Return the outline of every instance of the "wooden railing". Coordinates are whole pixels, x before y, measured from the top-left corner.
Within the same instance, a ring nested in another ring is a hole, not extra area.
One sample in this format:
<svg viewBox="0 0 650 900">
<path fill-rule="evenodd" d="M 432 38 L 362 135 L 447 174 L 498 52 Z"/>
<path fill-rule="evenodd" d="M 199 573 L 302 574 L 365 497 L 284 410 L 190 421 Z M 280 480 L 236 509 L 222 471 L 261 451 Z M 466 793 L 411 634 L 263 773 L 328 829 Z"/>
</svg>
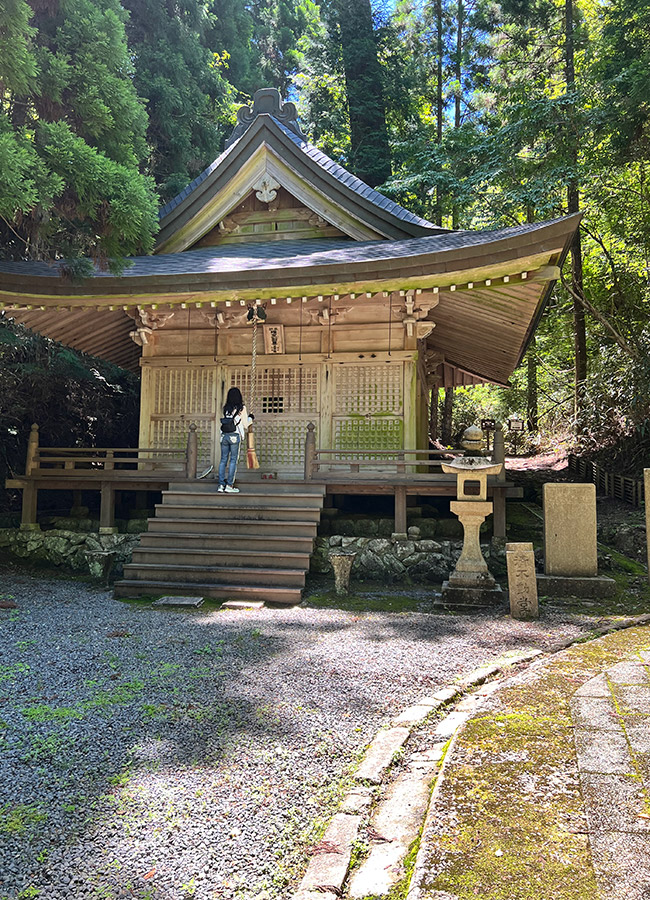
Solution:
<svg viewBox="0 0 650 900">
<path fill-rule="evenodd" d="M 636 506 L 644 506 L 644 479 L 636 479 L 608 471 L 592 461 L 569 455 L 568 460 L 568 470 L 584 482 L 593 482 L 599 492 Z"/>
<path fill-rule="evenodd" d="M 407 449 L 385 450 L 374 449 L 356 450 L 344 450 L 317 448 L 315 441 L 315 424 L 308 423 L 305 444 L 305 481 L 314 480 L 320 477 L 327 480 L 332 467 L 347 467 L 346 475 L 359 476 L 362 469 L 375 469 L 376 480 L 383 479 L 394 493 L 395 507 L 395 533 L 406 533 L 407 521 L 406 495 L 416 493 L 426 483 L 430 489 L 440 482 L 455 481 L 454 475 L 444 475 L 441 471 L 441 459 L 466 455 L 466 450 L 454 449 Z M 496 537 L 506 537 L 505 508 L 506 486 L 505 461 L 505 448 L 502 428 L 495 429 L 492 460 L 503 464 L 502 472 L 494 479 L 492 487 L 494 503 L 494 514 L 493 531 Z M 382 472 L 376 472 L 379 465 Z"/>
<path fill-rule="evenodd" d="M 196 478 L 197 470 L 198 448 L 196 425 L 190 424 L 185 449 L 139 448 L 95 448 L 39 447 L 38 425 L 32 425 L 29 439 L 25 470 L 26 476 L 73 474 L 77 475 L 105 477 L 107 473 L 129 471 L 143 473 L 182 472 L 187 478 Z"/>
</svg>

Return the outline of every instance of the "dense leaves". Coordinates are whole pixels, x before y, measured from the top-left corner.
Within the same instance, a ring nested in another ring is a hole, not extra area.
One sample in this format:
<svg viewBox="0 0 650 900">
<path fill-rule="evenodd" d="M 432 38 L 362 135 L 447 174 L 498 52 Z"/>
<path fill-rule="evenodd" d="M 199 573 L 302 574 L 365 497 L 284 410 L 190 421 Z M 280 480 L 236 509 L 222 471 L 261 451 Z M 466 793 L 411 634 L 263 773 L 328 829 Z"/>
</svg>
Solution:
<svg viewBox="0 0 650 900">
<path fill-rule="evenodd" d="M 24 473 L 26 445 L 31 426 L 35 421 L 40 427 L 40 443 L 44 446 L 90 446 L 115 447 L 136 446 L 139 397 L 139 385 L 137 377 L 111 365 L 81 354 L 40 336 L 15 323 L 7 315 L 0 315 L 0 483 L 4 485 L 5 478 Z M 10 499 L 0 491 L 0 504 Z"/>
</svg>

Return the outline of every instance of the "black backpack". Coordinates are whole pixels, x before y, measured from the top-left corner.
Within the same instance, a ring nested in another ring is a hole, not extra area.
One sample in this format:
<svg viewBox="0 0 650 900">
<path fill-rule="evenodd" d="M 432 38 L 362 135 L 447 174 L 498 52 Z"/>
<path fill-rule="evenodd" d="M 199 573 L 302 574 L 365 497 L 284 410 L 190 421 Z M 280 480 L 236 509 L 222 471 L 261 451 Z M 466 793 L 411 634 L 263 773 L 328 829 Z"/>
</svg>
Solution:
<svg viewBox="0 0 650 900">
<path fill-rule="evenodd" d="M 224 415 L 221 419 L 221 431 L 225 434 L 232 434 L 237 430 L 236 425 L 235 418 L 239 413 L 235 409 L 227 413 L 224 411 Z"/>
</svg>

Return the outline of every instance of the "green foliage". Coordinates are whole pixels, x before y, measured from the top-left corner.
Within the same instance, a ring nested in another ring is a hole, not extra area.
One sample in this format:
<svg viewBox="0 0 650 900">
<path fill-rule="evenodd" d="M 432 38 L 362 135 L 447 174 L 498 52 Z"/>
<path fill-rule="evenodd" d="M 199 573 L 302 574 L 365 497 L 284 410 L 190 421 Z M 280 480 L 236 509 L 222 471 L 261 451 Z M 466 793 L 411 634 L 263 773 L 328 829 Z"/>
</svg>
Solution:
<svg viewBox="0 0 650 900">
<path fill-rule="evenodd" d="M 1 54 L 0 75 L 4 89 L 0 103 L 0 211 L 5 223 L 0 230 L 4 253 L 14 257 L 56 258 L 89 254 L 105 265 L 109 259 L 150 250 L 157 225 L 157 199 L 153 182 L 140 173 L 139 167 L 146 156 L 146 112 L 133 87 L 131 58 L 124 31 L 125 13 L 117 0 L 62 0 L 58 4 L 39 6 L 35 12 L 19 0 L 13 0 L 5 6 L 6 20 L 0 31 L 0 43 L 9 49 Z"/>
<path fill-rule="evenodd" d="M 27 441 L 32 423 L 36 422 L 40 426 L 39 439 L 42 446 L 137 446 L 139 386 L 137 377 L 110 364 L 77 352 L 33 333 L 12 321 L 8 316 L 0 314 L 0 481 L 24 472 Z"/>
</svg>

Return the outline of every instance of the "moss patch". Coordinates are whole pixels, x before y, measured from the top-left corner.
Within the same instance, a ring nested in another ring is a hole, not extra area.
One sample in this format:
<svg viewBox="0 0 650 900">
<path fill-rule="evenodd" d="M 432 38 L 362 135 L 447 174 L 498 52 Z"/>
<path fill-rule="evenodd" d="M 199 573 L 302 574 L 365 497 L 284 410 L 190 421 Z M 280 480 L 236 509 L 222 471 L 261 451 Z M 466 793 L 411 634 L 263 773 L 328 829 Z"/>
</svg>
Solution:
<svg viewBox="0 0 650 900">
<path fill-rule="evenodd" d="M 561 653 L 549 663 L 518 678 L 492 698 L 489 711 L 469 722 L 459 739 L 437 802 L 437 816 L 427 837 L 427 890 L 446 892 L 459 900 L 593 900 L 598 894 L 592 864 L 578 774 L 569 704 L 574 691 L 598 672 L 650 645 L 650 626 L 618 632 Z"/>
</svg>

